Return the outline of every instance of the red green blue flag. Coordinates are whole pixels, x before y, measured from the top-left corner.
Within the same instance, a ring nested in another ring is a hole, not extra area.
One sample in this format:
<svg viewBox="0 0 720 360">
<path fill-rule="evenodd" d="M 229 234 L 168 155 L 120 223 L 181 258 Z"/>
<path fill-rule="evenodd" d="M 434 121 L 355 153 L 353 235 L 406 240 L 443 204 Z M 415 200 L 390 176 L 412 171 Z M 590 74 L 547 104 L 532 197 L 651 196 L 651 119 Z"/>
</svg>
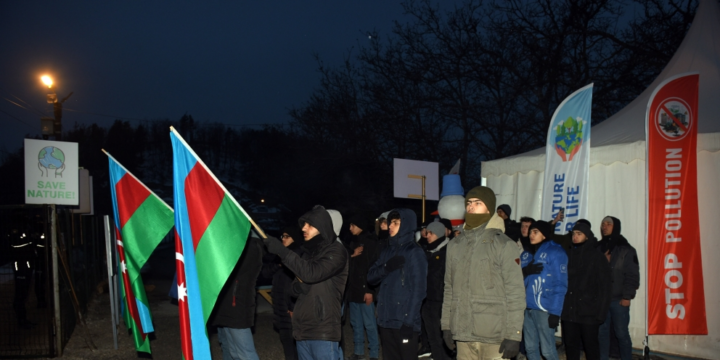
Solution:
<svg viewBox="0 0 720 360">
<path fill-rule="evenodd" d="M 154 331 L 146 294 L 140 271 L 156 247 L 169 232 L 174 224 L 174 217 L 172 208 L 156 195 L 110 155 L 106 151 L 109 161 L 109 170 L 118 253 L 120 260 L 120 270 L 122 277 L 122 293 L 125 321 L 126 325 L 132 332 L 137 351 L 150 353 L 150 342 L 146 334 Z"/>
<path fill-rule="evenodd" d="M 183 356 L 186 360 L 197 359 L 211 359 L 210 347 L 205 325 L 221 290 L 243 251 L 250 230 L 251 220 L 245 211 L 172 126 L 170 135 L 173 148 L 173 172 L 176 236 L 176 261 L 178 277 L 178 300 L 180 315 L 180 325 Z"/>
</svg>

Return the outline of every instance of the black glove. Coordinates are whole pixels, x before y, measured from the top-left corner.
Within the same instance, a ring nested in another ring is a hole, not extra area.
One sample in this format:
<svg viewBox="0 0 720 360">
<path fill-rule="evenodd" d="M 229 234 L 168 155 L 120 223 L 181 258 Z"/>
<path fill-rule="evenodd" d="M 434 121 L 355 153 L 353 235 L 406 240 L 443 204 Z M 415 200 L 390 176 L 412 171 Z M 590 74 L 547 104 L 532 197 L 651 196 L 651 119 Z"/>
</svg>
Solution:
<svg viewBox="0 0 720 360">
<path fill-rule="evenodd" d="M 455 343 L 453 339 L 452 334 L 450 330 L 443 330 L 442 332 L 444 341 L 446 346 L 451 350 L 454 350 L 456 347 Z"/>
<path fill-rule="evenodd" d="M 559 316 L 550 314 L 548 318 L 548 324 L 550 328 L 557 328 L 560 319 Z"/>
<path fill-rule="evenodd" d="M 263 241 L 267 248 L 270 253 L 278 255 L 282 259 L 291 251 L 285 247 L 280 240 L 271 236 L 269 236 L 263 240 Z"/>
<path fill-rule="evenodd" d="M 522 268 L 523 277 L 525 278 L 530 275 L 536 274 L 540 274 L 542 272 L 543 268 L 544 267 L 542 263 L 535 263 L 533 262 Z"/>
<path fill-rule="evenodd" d="M 500 345 L 499 352 L 503 354 L 502 358 L 506 359 L 510 359 L 516 357 L 519 352 L 520 342 L 514 340 L 504 339 Z"/>
<path fill-rule="evenodd" d="M 394 256 L 387 261 L 385 265 L 386 272 L 389 273 L 403 267 L 405 263 L 405 258 L 402 256 Z"/>
<path fill-rule="evenodd" d="M 292 287 L 294 292 L 299 295 L 301 294 L 303 295 L 308 293 L 310 289 L 311 285 L 303 283 L 299 281 L 296 281 L 292 283 Z"/>
<path fill-rule="evenodd" d="M 414 335 L 414 331 L 412 326 L 402 325 L 400 329 L 399 330 L 400 336 L 401 334 L 402 339 L 412 339 Z"/>
</svg>

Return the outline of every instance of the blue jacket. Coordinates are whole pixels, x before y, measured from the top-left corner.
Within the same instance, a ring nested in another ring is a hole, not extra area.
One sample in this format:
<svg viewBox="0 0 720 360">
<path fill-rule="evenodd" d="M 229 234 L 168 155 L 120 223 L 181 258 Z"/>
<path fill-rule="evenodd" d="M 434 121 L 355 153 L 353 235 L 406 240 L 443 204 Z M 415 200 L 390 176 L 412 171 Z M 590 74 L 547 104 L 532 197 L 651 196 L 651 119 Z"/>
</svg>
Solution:
<svg viewBox="0 0 720 360">
<path fill-rule="evenodd" d="M 560 316 L 562 312 L 563 304 L 568 285 L 567 267 L 568 259 L 566 252 L 560 245 L 550 240 L 545 240 L 537 250 L 534 255 L 527 251 L 523 251 L 521 258 L 521 265 L 523 268 L 533 262 L 543 264 L 543 269 L 541 273 L 528 276 L 524 281 L 526 289 L 526 298 L 527 308 L 544 311 L 550 314 Z"/>
<path fill-rule="evenodd" d="M 425 254 L 421 247 L 414 242 L 414 232 L 417 226 L 416 214 L 408 209 L 395 209 L 400 213 L 401 219 L 400 229 L 396 235 L 389 238 L 389 246 L 383 250 L 378 259 L 370 268 L 367 277 L 368 282 L 372 285 L 380 284 L 378 292 L 378 324 L 384 328 L 399 329 L 404 325 L 413 328 L 415 332 L 420 332 L 421 326 L 421 304 L 426 296 L 427 276 L 427 262 Z M 406 259 L 403 268 L 388 273 L 385 268 L 386 262 L 395 256 L 402 256 Z"/>
</svg>

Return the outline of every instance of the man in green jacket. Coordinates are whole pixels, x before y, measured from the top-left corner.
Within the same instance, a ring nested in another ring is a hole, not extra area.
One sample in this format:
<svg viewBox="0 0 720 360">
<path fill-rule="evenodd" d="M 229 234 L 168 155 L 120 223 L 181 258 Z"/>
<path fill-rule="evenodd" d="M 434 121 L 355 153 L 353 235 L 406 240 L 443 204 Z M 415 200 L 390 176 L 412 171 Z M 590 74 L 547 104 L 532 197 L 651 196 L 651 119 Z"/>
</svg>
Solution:
<svg viewBox="0 0 720 360">
<path fill-rule="evenodd" d="M 523 324 L 523 314 L 525 307 L 525 291 L 517 244 L 503 233 L 502 222 L 495 213 L 496 201 L 494 192 L 487 187 L 479 186 L 469 191 L 466 196 L 466 211 L 464 232 L 448 244 L 441 326 L 446 345 L 452 349 L 457 345 L 457 360 L 471 359 L 478 360 L 497 358 L 500 352 L 503 358 L 512 358 L 518 354 Z"/>
</svg>

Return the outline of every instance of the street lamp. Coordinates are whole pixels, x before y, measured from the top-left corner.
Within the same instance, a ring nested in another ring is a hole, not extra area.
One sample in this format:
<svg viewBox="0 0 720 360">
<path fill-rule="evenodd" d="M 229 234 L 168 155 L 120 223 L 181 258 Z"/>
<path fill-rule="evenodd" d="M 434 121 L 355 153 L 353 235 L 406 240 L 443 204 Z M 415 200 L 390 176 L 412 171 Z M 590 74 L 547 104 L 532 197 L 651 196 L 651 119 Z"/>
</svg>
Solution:
<svg viewBox="0 0 720 360">
<path fill-rule="evenodd" d="M 54 82 L 51 77 L 47 75 L 41 76 L 41 80 L 53 93 L 47 95 L 47 103 L 52 103 L 53 107 L 54 117 L 52 133 L 53 133 L 56 141 L 61 141 L 62 133 L 62 105 L 74 92 L 70 92 L 65 98 L 58 102 L 57 95 L 53 89 L 52 86 Z M 47 126 L 47 118 L 41 118 L 41 127 L 45 134 Z"/>
</svg>

